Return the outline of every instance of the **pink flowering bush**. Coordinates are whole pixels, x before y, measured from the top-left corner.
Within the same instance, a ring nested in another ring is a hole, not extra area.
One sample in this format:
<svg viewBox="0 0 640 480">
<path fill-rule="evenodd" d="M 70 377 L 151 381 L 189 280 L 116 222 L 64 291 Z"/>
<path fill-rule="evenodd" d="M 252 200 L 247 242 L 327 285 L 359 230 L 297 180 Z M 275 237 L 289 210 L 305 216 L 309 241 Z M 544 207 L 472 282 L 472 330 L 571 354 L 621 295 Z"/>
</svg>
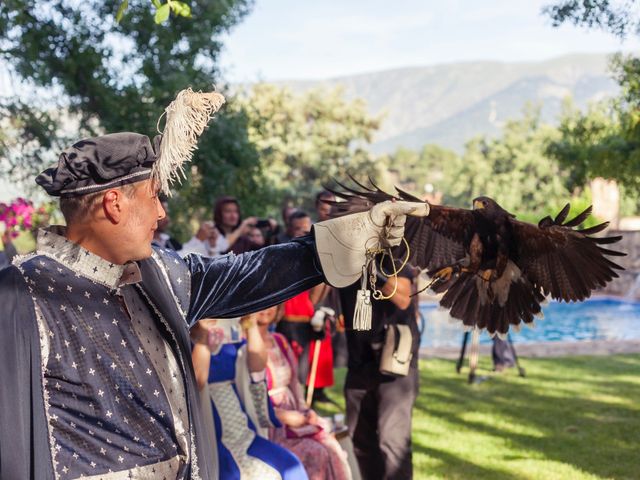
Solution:
<svg viewBox="0 0 640 480">
<path fill-rule="evenodd" d="M 44 204 L 37 208 L 32 204 L 34 203 L 23 198 L 18 198 L 8 204 L 0 203 L 0 222 L 5 223 L 5 230 L 11 238 L 16 238 L 21 232 L 32 231 L 47 223 L 51 213 L 51 204 Z"/>
</svg>

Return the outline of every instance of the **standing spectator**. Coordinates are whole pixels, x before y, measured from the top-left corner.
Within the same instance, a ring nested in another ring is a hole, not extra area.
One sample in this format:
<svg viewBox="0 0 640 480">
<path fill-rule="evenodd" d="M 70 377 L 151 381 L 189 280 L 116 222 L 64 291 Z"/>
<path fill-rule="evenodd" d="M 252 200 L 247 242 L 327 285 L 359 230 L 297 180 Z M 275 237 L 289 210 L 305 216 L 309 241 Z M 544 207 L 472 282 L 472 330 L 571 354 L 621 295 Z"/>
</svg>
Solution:
<svg viewBox="0 0 640 480">
<path fill-rule="evenodd" d="M 328 191 L 324 190 L 316 194 L 315 202 L 316 214 L 318 222 L 330 219 L 331 209 L 331 204 L 327 203 L 329 201 L 335 201 L 335 195 Z"/>
<path fill-rule="evenodd" d="M 413 406 L 418 392 L 418 374 L 417 363 L 419 343 L 419 336 L 413 303 L 410 297 L 413 274 L 406 268 L 398 273 L 396 293 L 388 300 L 372 300 L 372 329 L 368 331 L 352 331 L 356 292 L 360 286 L 360 282 L 339 291 L 347 325 L 348 369 L 344 388 L 347 413 L 347 423 L 363 478 L 368 480 L 381 479 L 412 479 L 411 427 Z M 381 354 L 387 328 L 394 325 L 408 325 L 412 335 L 412 356 L 408 376 L 392 376 L 380 373 Z M 388 297 L 394 290 L 396 280 L 379 275 L 377 288 Z"/>
<path fill-rule="evenodd" d="M 213 225 L 206 222 L 203 223 L 195 236 L 185 243 L 180 254 L 183 256 L 190 253 L 195 253 L 213 257 L 227 252 L 240 237 L 248 232 L 250 225 L 256 224 L 256 217 L 249 217 L 241 221 L 239 202 L 234 197 L 228 196 L 223 196 L 218 199 L 214 205 Z M 212 227 L 216 232 L 211 231 Z"/>
<path fill-rule="evenodd" d="M 285 243 L 293 238 L 290 234 L 289 229 L 289 222 L 292 215 L 299 211 L 294 207 L 287 204 L 282 209 L 282 216 L 283 220 L 284 230 L 278 233 L 275 237 L 274 243 L 278 244 L 281 243 Z"/>
<path fill-rule="evenodd" d="M 154 237 L 152 241 L 152 245 L 159 247 L 178 251 L 182 249 L 182 244 L 171 237 L 168 233 L 168 229 L 171 223 L 168 206 L 168 202 L 164 198 L 161 202 L 163 208 L 166 216 L 158 221 L 157 228 L 154 233 Z"/>
<path fill-rule="evenodd" d="M 493 337 L 492 355 L 494 368 L 495 372 L 501 372 L 507 368 L 511 368 L 515 366 L 515 359 L 512 348 L 508 340 L 502 340 L 497 335 Z"/>
<path fill-rule="evenodd" d="M 328 307 L 334 311 L 334 323 L 330 325 L 331 329 L 331 344 L 333 352 L 333 367 L 346 367 L 348 356 L 346 338 L 344 330 L 344 318 L 342 311 L 338 290 L 326 285 L 327 291 L 322 300 L 318 306 L 323 306 Z M 335 200 L 335 195 L 328 191 L 324 190 L 317 194 L 315 200 L 316 216 L 318 222 L 329 219 L 331 214 L 331 204 L 327 203 Z M 316 399 L 323 400 L 323 394 L 319 391 L 316 395 Z"/>
</svg>

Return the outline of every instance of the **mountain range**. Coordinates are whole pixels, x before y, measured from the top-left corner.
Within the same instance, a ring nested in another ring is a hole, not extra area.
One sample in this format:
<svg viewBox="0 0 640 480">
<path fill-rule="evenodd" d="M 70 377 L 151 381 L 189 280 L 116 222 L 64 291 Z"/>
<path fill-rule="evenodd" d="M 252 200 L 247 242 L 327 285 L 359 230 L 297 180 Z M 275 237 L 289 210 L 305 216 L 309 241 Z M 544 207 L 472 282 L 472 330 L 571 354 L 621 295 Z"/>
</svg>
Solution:
<svg viewBox="0 0 640 480">
<path fill-rule="evenodd" d="M 475 61 L 420 67 L 410 67 L 314 81 L 284 81 L 276 83 L 300 92 L 319 87 L 335 88 L 342 85 L 347 99 L 359 97 L 366 101 L 371 115 L 383 115 L 382 125 L 369 149 L 375 153 L 389 153 L 400 147 L 418 149 L 429 142 L 459 151 L 463 149 L 465 142 L 477 135 L 496 136 L 507 120 L 521 117 L 526 104 L 540 107 L 543 122 L 556 123 L 565 97 L 570 96 L 578 107 L 585 107 L 588 103 L 618 94 L 618 84 L 612 79 L 608 68 L 609 56 L 604 54 L 574 54 L 537 62 L 510 63 L 489 61 Z"/>
</svg>

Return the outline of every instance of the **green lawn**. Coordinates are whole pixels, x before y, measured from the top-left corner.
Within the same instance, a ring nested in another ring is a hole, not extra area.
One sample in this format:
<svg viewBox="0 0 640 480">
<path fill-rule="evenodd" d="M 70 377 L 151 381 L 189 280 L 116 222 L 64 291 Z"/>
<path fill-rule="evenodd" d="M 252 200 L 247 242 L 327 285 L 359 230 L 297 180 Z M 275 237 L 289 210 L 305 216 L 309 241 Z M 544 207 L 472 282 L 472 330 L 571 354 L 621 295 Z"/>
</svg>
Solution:
<svg viewBox="0 0 640 480">
<path fill-rule="evenodd" d="M 520 378 L 514 370 L 499 375 L 489 372 L 490 359 L 481 359 L 481 375 L 489 375 L 491 379 L 479 384 L 467 385 L 465 375 L 456 375 L 453 361 L 431 360 L 421 362 L 421 388 L 414 412 L 413 433 L 415 479 L 603 479 L 640 479 L 640 355 L 619 355 L 607 357 L 569 357 L 550 359 L 522 359 L 528 378 Z M 343 406 L 342 385 L 345 371 L 337 371 L 338 384 L 328 393 Z M 322 413 L 331 413 L 340 410 L 318 409 Z"/>
</svg>

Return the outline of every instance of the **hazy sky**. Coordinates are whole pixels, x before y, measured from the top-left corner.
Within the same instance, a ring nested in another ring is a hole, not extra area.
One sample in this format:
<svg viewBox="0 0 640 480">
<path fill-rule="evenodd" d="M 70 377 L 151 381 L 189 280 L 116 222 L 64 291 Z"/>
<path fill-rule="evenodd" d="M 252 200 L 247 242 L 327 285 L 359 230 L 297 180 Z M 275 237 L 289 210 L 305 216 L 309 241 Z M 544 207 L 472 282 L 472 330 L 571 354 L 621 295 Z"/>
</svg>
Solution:
<svg viewBox="0 0 640 480">
<path fill-rule="evenodd" d="M 446 0 L 397 0 L 393 2 L 377 0 L 256 0 L 253 10 L 224 40 L 226 46 L 221 59 L 225 78 L 231 82 L 282 79 L 317 79 L 408 66 L 428 65 L 469 60 L 491 60 L 514 61 L 541 60 L 569 53 L 610 52 L 620 50 L 640 50 L 640 42 L 636 36 L 622 43 L 610 34 L 582 29 L 568 25 L 554 30 L 549 19 L 541 14 L 541 8 L 551 2 L 547 0 Z"/>
</svg>

